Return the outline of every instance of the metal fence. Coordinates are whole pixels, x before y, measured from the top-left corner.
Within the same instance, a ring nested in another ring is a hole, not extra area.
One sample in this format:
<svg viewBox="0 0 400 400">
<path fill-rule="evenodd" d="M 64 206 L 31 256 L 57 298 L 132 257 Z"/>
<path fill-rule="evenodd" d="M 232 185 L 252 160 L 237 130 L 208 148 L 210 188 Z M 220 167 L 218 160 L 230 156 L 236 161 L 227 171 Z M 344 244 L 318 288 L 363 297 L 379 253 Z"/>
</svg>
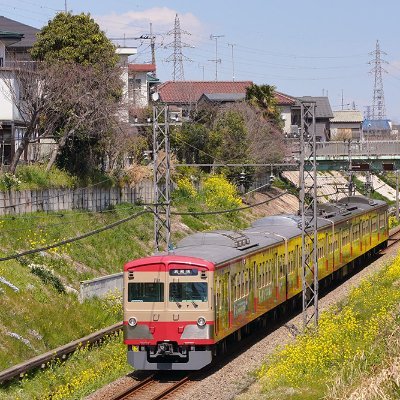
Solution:
<svg viewBox="0 0 400 400">
<path fill-rule="evenodd" d="M 361 141 L 357 142 L 355 141 L 347 142 L 340 141 L 342 142 L 320 142 L 316 143 L 316 156 L 337 157 L 344 157 L 349 155 L 350 152 L 352 156 L 374 157 L 391 156 L 396 156 L 400 158 L 400 141 Z"/>
</svg>

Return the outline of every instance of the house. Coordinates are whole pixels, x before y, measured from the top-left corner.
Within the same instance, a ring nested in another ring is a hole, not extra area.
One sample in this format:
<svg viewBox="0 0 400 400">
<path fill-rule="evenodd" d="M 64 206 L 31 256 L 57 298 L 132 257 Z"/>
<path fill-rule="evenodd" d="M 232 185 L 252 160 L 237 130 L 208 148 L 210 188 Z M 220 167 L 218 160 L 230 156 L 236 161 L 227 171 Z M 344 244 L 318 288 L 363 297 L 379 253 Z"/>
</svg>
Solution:
<svg viewBox="0 0 400 400">
<path fill-rule="evenodd" d="M 162 102 L 181 109 L 183 118 L 189 118 L 190 112 L 195 110 L 197 107 L 207 105 L 217 105 L 219 106 L 239 101 L 244 101 L 246 94 L 246 89 L 254 83 L 251 81 L 239 81 L 235 82 L 231 81 L 169 81 L 158 86 L 157 90 Z M 276 104 L 280 111 L 282 119 L 284 122 L 284 133 L 289 132 L 291 125 L 291 108 L 295 105 L 296 101 L 294 98 L 279 92 L 275 91 L 275 98 Z"/>
<path fill-rule="evenodd" d="M 330 119 L 330 123 L 331 139 L 334 140 L 352 139 L 356 140 L 360 140 L 361 136 L 361 128 L 363 120 L 362 112 L 355 110 L 341 110 L 339 111 L 333 111 L 334 117 Z"/>
<path fill-rule="evenodd" d="M 169 105 L 179 107 L 182 111 L 182 117 L 188 120 L 190 113 L 196 110 L 199 101 L 203 94 L 209 94 L 207 95 L 217 94 L 226 96 L 234 94 L 238 95 L 245 96 L 246 90 L 253 82 L 249 81 L 239 81 L 235 82 L 231 81 L 167 81 L 158 86 L 157 89 L 160 101 Z"/>
<path fill-rule="evenodd" d="M 39 31 L 39 29 L 21 23 L 5 17 L 0 15 L 0 31 L 14 33 L 18 33 L 20 36 L 20 40 L 14 42 L 7 45 L 7 58 L 9 62 L 18 61 L 31 61 L 31 59 L 29 51 L 32 47 L 36 39 L 36 35 Z"/>
<path fill-rule="evenodd" d="M 296 103 L 296 99 L 293 97 L 287 95 L 280 92 L 275 91 L 275 101 L 277 106 L 280 111 L 282 120 L 284 124 L 283 129 L 285 136 L 289 136 L 291 132 L 292 120 L 292 109 Z"/>
<path fill-rule="evenodd" d="M 149 104 L 150 96 L 152 89 L 159 81 L 155 76 L 156 66 L 155 64 L 134 64 L 132 63 L 128 65 L 128 97 L 130 104 L 133 108 L 140 108 L 147 107 Z"/>
<path fill-rule="evenodd" d="M 362 124 L 362 132 L 364 140 L 388 140 L 392 139 L 392 124 L 390 120 L 386 119 L 377 120 L 369 119 L 365 119 Z"/>
<path fill-rule="evenodd" d="M 304 96 L 302 97 L 297 97 L 295 105 L 292 106 L 292 113 L 291 120 L 292 128 L 292 133 L 298 131 L 298 128 L 301 127 L 301 102 L 315 102 L 316 104 L 315 112 L 316 128 L 316 137 L 318 141 L 326 141 L 330 140 L 330 119 L 334 117 L 329 101 L 328 97 L 320 97 Z"/>
<path fill-rule="evenodd" d="M 12 45 L 20 41 L 24 36 L 20 33 L 0 30 L 0 165 L 9 164 L 16 148 L 18 138 L 22 136 L 24 125 L 21 117 L 13 100 L 13 93 L 17 93 L 16 83 L 13 69 L 7 59 L 7 48 Z"/>
</svg>

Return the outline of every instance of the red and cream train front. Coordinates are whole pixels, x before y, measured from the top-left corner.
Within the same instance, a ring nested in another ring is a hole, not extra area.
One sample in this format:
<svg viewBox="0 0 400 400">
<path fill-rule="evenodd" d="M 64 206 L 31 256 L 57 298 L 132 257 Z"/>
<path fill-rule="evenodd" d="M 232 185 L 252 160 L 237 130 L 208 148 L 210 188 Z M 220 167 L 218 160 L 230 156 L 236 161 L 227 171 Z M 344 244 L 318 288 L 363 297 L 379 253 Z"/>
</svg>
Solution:
<svg viewBox="0 0 400 400">
<path fill-rule="evenodd" d="M 200 259 L 170 255 L 162 255 L 133 261 L 126 264 L 124 268 L 124 300 L 124 329 L 125 343 L 128 347 L 128 361 L 135 369 L 144 370 L 197 370 L 210 363 L 212 358 L 211 346 L 214 345 L 214 322 L 212 285 L 214 268 L 213 264 Z"/>
</svg>

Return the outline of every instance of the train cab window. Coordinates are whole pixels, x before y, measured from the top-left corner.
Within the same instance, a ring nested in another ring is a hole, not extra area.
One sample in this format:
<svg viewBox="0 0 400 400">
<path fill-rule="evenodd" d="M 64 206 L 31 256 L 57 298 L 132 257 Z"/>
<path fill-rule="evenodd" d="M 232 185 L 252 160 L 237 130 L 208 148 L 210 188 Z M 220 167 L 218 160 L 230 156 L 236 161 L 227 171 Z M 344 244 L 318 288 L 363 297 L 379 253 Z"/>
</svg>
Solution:
<svg viewBox="0 0 400 400">
<path fill-rule="evenodd" d="M 207 282 L 174 282 L 169 284 L 169 301 L 174 302 L 183 302 L 187 301 L 189 302 L 193 301 L 206 302 L 208 298 Z"/>
<path fill-rule="evenodd" d="M 140 282 L 136 283 L 128 283 L 128 302 L 164 302 L 164 283 L 144 282 Z"/>
</svg>

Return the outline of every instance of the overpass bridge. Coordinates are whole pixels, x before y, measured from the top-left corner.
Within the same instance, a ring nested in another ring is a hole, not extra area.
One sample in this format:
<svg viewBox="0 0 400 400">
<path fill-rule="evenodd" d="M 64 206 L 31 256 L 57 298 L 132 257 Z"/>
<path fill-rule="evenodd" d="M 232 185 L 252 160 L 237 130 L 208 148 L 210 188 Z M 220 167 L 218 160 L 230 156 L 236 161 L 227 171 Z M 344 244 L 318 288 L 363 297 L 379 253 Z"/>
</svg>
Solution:
<svg viewBox="0 0 400 400">
<path fill-rule="evenodd" d="M 316 157 L 318 169 L 322 171 L 327 170 L 345 170 L 349 168 L 350 160 L 354 168 L 360 165 L 360 170 L 364 170 L 367 163 L 371 171 L 381 171 L 384 169 L 383 164 L 393 164 L 393 170 L 400 170 L 400 141 L 354 141 L 316 142 Z M 296 160 L 299 148 L 292 153 Z"/>
</svg>

